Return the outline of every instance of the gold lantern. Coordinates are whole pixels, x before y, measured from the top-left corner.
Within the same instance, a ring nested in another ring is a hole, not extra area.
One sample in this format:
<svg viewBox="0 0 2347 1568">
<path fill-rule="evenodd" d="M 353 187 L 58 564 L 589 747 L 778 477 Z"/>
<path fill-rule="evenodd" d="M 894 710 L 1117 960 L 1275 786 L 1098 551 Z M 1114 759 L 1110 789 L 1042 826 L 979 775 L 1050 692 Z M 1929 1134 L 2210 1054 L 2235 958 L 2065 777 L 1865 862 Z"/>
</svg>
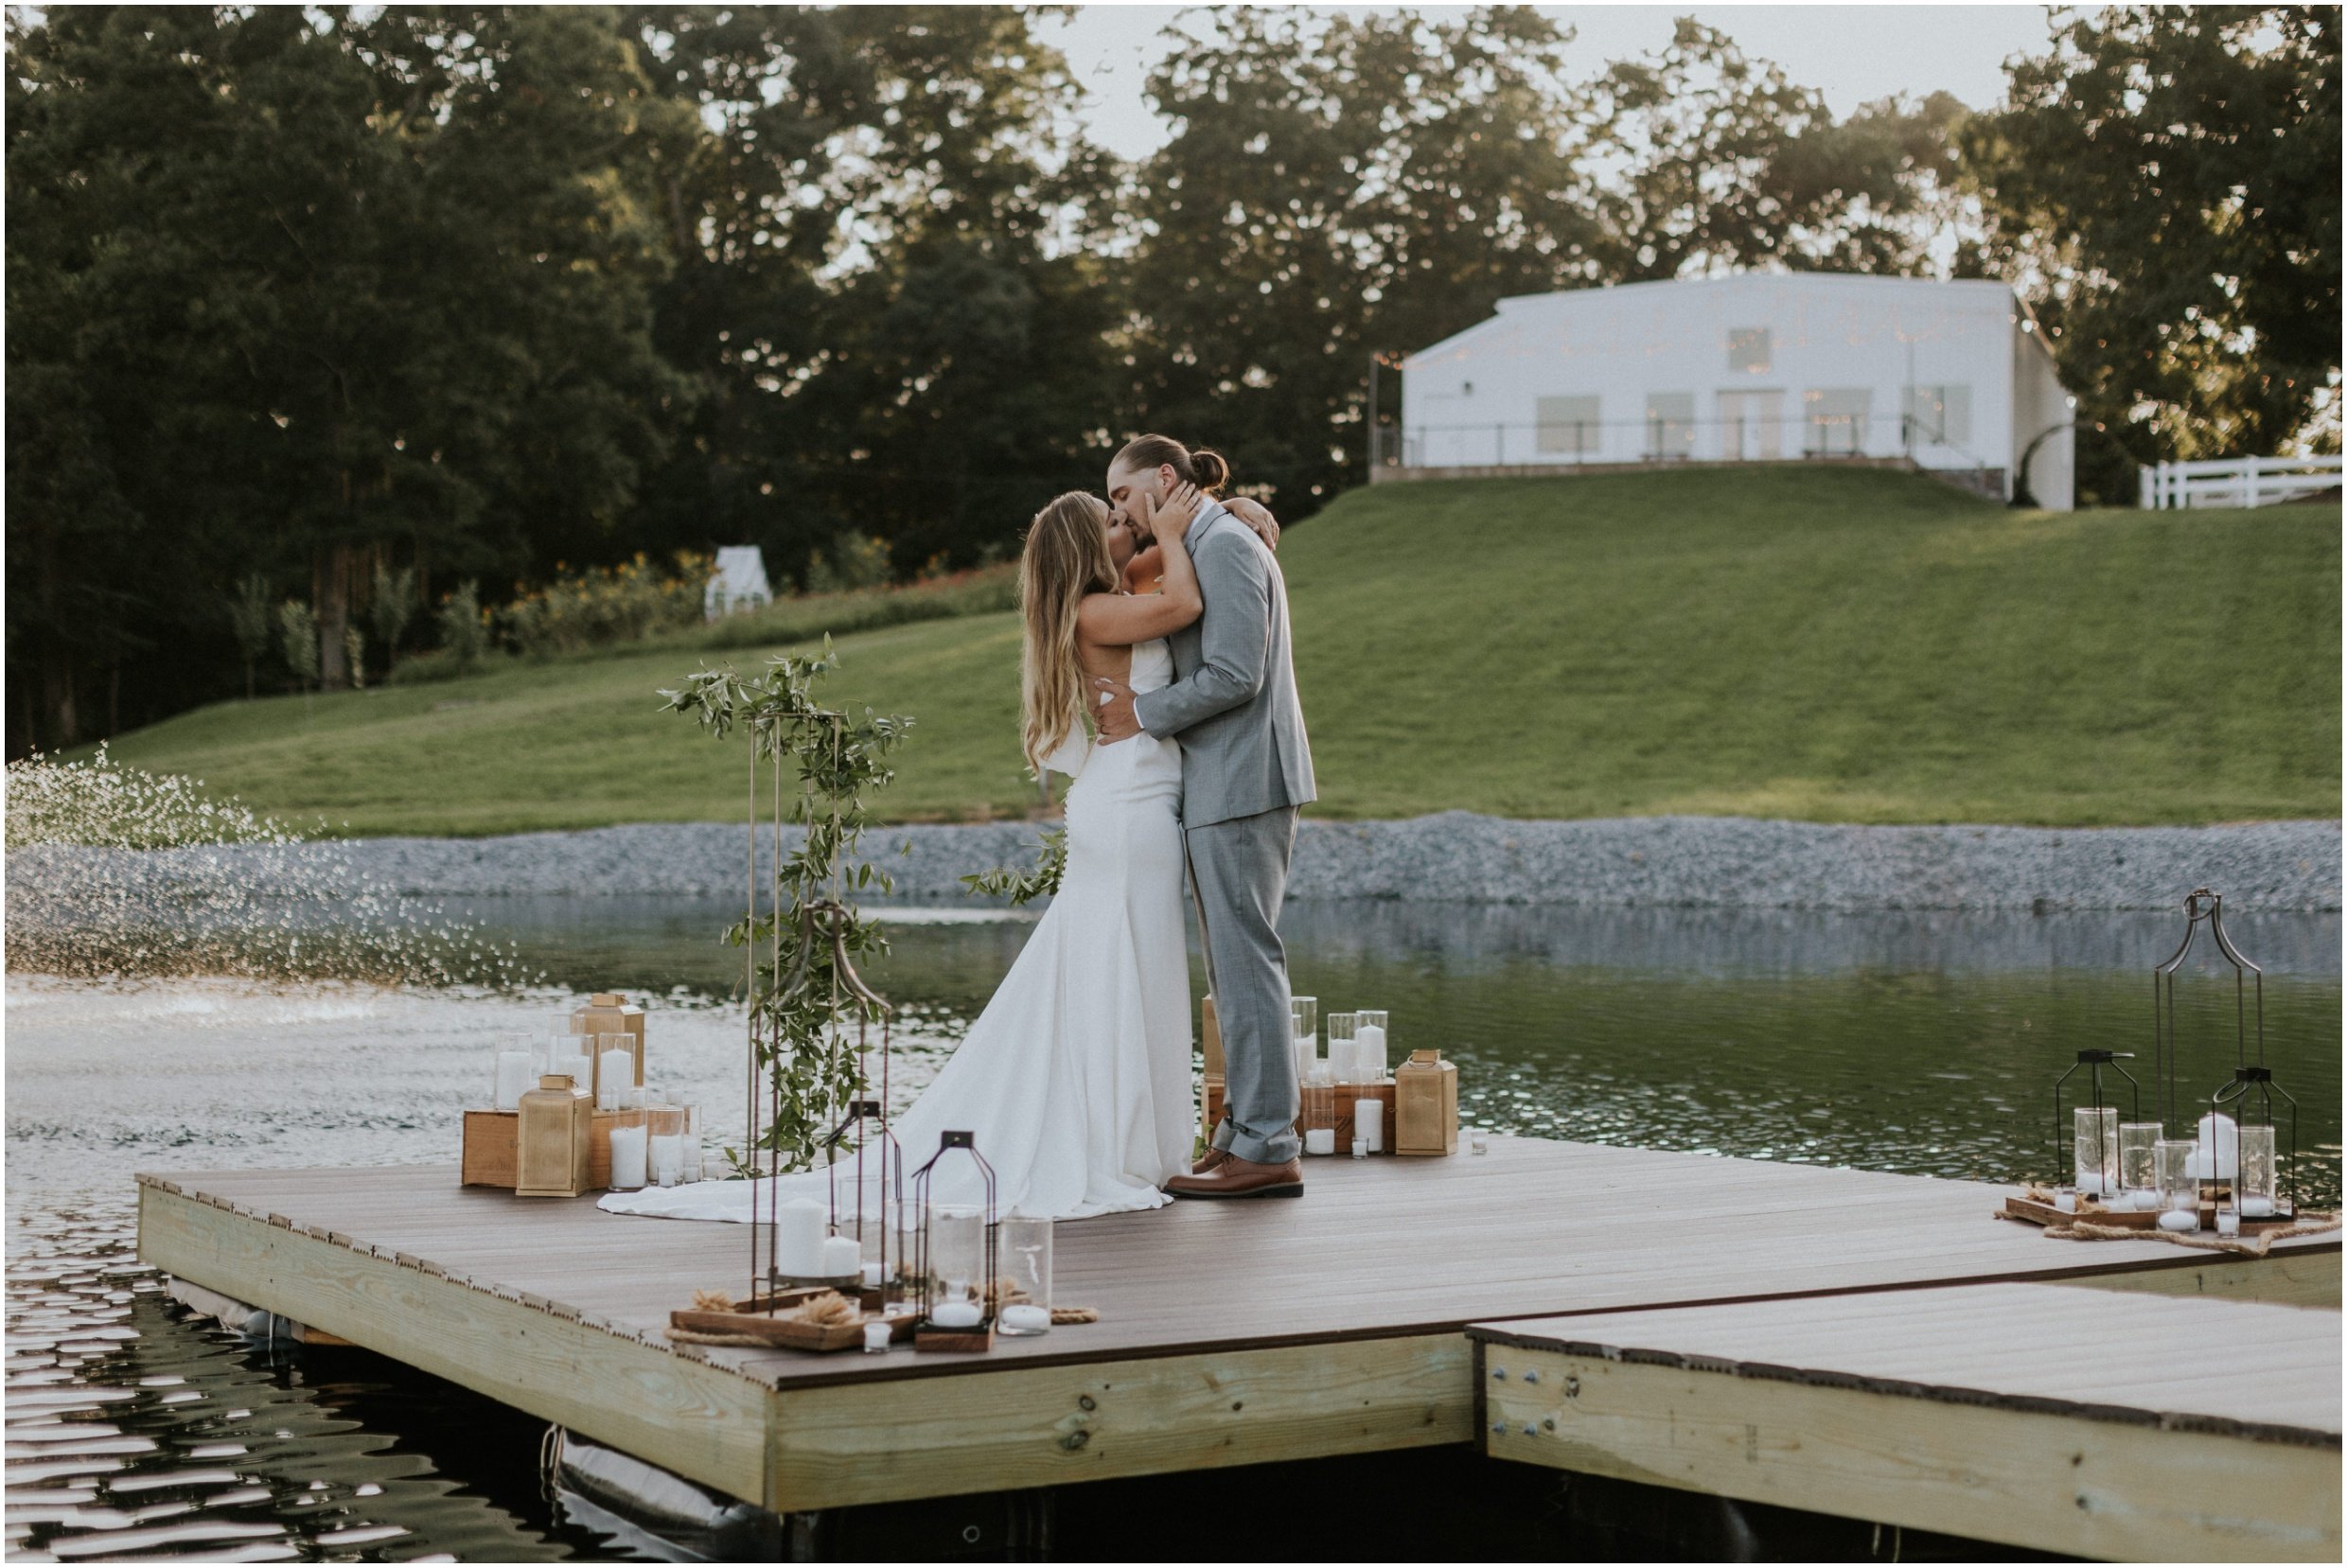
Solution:
<svg viewBox="0 0 2347 1568">
<path fill-rule="evenodd" d="M 597 992 L 573 1011 L 570 1027 L 572 1034 L 586 1037 L 585 1050 L 599 1057 L 600 1051 L 618 1043 L 595 1038 L 599 1036 L 621 1034 L 627 1036 L 626 1046 L 634 1057 L 633 1085 L 640 1086 L 644 1083 L 645 1015 L 643 1007 L 628 1003 L 621 994 Z"/>
<path fill-rule="evenodd" d="M 565 1073 L 542 1075 L 538 1087 L 521 1095 L 517 1122 L 516 1195 L 525 1197 L 576 1197 L 589 1190 L 593 1119 L 591 1096 Z"/>
<path fill-rule="evenodd" d="M 1395 1154 L 1405 1156 L 1450 1155 L 1456 1152 L 1458 1121 L 1456 1065 L 1442 1060 L 1438 1049 L 1417 1049 L 1394 1073 L 1396 1109 L 1393 1144 Z"/>
</svg>

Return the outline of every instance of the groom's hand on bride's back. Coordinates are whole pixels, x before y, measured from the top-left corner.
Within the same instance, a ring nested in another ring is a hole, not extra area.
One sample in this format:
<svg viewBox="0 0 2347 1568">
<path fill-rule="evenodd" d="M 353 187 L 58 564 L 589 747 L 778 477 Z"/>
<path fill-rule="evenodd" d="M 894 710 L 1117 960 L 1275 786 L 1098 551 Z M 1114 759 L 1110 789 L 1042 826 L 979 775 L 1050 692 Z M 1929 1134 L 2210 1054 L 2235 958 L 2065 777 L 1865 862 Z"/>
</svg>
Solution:
<svg viewBox="0 0 2347 1568">
<path fill-rule="evenodd" d="M 1094 677 L 1092 680 L 1094 714 L 1101 744 L 1111 744 L 1141 732 L 1134 710 L 1135 695 L 1127 684 L 1110 678 Z"/>
</svg>

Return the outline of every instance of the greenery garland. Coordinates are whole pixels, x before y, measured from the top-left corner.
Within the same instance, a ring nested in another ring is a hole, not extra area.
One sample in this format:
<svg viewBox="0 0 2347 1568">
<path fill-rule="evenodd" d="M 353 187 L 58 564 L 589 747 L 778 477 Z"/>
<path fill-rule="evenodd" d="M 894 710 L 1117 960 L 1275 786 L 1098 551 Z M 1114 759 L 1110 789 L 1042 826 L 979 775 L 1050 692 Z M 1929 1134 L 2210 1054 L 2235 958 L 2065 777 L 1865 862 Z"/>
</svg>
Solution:
<svg viewBox="0 0 2347 1568">
<path fill-rule="evenodd" d="M 1059 889 L 1067 858 L 1066 829 L 1049 830 L 1041 836 L 1041 849 L 1036 866 L 1032 871 L 1018 872 L 1002 866 L 980 872 L 964 874 L 959 879 L 974 895 L 1005 897 L 1011 907 L 1018 907 L 1039 897 L 1054 895 Z"/>
<path fill-rule="evenodd" d="M 678 690 L 662 690 L 665 710 L 687 714 L 716 739 L 740 727 L 752 736 L 750 908 L 724 935 L 729 944 L 745 949 L 752 1081 L 767 1084 L 773 1114 L 747 1155 L 727 1150 L 738 1172 L 809 1169 L 850 1103 L 871 1088 L 844 1026 L 878 1023 L 886 1008 L 854 978 L 853 963 L 888 950 L 879 923 L 861 916 L 855 896 L 868 887 L 891 891 L 893 879 L 856 852 L 870 817 L 868 799 L 894 780 L 885 759 L 904 739 L 912 720 L 863 711 L 859 719 L 819 703 L 814 687 L 839 665 L 827 636 L 820 658 L 773 657 L 761 677 L 745 678 L 729 669 L 697 671 Z M 765 802 L 773 852 L 763 912 L 756 892 L 757 817 Z M 785 821 L 801 829 L 797 851 L 783 854 Z M 783 786 L 785 770 L 797 774 L 795 796 Z M 768 768 L 770 788 L 760 785 L 760 765 Z"/>
</svg>

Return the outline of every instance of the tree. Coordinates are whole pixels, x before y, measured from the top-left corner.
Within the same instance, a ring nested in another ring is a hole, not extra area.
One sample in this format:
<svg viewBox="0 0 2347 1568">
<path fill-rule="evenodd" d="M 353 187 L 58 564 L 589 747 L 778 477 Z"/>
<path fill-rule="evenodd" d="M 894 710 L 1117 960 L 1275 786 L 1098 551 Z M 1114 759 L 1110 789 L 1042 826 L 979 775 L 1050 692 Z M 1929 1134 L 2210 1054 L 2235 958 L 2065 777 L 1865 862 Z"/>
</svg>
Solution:
<svg viewBox="0 0 2347 1568">
<path fill-rule="evenodd" d="M 1971 125 L 1964 141 L 1991 224 L 1990 257 L 2024 283 L 2067 382 L 2078 393 L 2078 421 L 2107 438 L 2079 441 L 2080 491 L 2107 502 L 2131 497 L 2137 462 L 2277 452 L 2321 427 L 2336 450 L 2339 365 L 2340 96 L 2338 11 L 2320 7 L 2113 8 L 2056 22 L 2049 53 L 2011 62 L 2008 107 Z"/>
<path fill-rule="evenodd" d="M 1671 44 L 1653 57 L 1614 62 L 1595 84 L 1585 112 L 1595 141 L 1615 150 L 1628 167 L 1603 194 L 1606 270 L 1619 280 L 1663 279 L 1733 270 L 1830 270 L 1897 274 L 1926 270 L 1930 245 L 1950 220 L 1958 166 L 1952 137 L 1968 113 L 1952 96 L 1936 92 L 1916 105 L 1894 98 L 1866 106 L 1838 124 L 1818 91 L 1791 82 L 1779 65 L 1748 58 L 1727 34 L 1688 18 L 1680 18 Z"/>
<path fill-rule="evenodd" d="M 386 674 L 397 661 L 398 646 L 418 603 L 414 571 L 410 568 L 393 572 L 378 561 L 372 576 L 369 613 L 378 643 L 383 647 Z"/>
<path fill-rule="evenodd" d="M 321 671 L 320 647 L 320 628 L 314 612 L 308 604 L 297 600 L 287 600 L 279 606 L 277 615 L 280 637 L 280 651 L 286 664 L 294 678 L 297 689 L 307 692 L 319 681 Z"/>
<path fill-rule="evenodd" d="M 1136 173 L 1124 220 L 1134 256 L 1124 270 L 1133 315 L 1129 427 L 1156 429 L 1231 452 L 1240 481 L 1268 484 L 1286 516 L 1308 514 L 1362 471 L 1366 364 L 1371 350 L 1421 344 L 1481 320 L 1503 296 L 1602 281 L 1595 186 L 1582 163 L 1589 139 L 1562 74 L 1568 34 L 1528 9 L 1480 9 L 1455 21 L 1381 14 L 1314 19 L 1269 9 L 1219 8 L 1207 42 L 1177 47 L 1146 89 L 1174 133 Z"/>
<path fill-rule="evenodd" d="M 271 636 L 270 588 L 266 577 L 256 573 L 244 577 L 229 606 L 230 624 L 242 657 L 247 700 L 254 699 L 256 665 L 268 650 Z"/>
</svg>

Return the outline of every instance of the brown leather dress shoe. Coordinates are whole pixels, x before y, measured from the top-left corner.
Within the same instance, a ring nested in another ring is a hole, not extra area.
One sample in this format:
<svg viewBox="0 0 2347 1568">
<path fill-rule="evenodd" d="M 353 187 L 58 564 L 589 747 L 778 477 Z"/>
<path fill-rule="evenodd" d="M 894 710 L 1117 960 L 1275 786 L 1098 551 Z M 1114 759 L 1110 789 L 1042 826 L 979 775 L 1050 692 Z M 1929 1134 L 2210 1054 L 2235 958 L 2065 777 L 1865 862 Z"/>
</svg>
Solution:
<svg viewBox="0 0 2347 1568">
<path fill-rule="evenodd" d="M 1202 1174 L 1214 1169 L 1231 1157 L 1227 1150 L 1209 1148 L 1204 1155 L 1194 1163 L 1191 1169 L 1191 1175 Z"/>
<path fill-rule="evenodd" d="M 1256 1162 L 1226 1154 L 1221 1162 L 1203 1173 L 1174 1177 L 1166 1183 L 1166 1189 L 1179 1197 L 1197 1199 L 1230 1199 L 1269 1197 L 1300 1197 L 1303 1191 L 1300 1160 L 1293 1159 L 1278 1164 Z"/>
</svg>

